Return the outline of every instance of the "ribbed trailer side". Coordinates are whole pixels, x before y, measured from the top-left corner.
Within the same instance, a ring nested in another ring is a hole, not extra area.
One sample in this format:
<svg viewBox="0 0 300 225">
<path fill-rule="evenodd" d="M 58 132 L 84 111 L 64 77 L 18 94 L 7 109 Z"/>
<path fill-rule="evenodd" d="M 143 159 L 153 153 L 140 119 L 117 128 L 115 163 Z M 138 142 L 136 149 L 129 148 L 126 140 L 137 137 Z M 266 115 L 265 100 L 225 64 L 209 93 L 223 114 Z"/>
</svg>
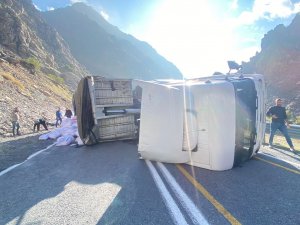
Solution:
<svg viewBox="0 0 300 225">
<path fill-rule="evenodd" d="M 119 79 L 110 80 L 102 77 L 86 77 L 81 80 L 75 93 L 73 100 L 76 111 L 79 133 L 80 137 L 86 145 L 91 145 L 100 142 L 119 140 L 130 139 L 136 138 L 136 131 L 137 129 L 135 121 L 135 115 L 132 113 L 109 113 L 106 112 L 113 111 L 120 111 L 133 106 L 133 97 L 131 80 Z"/>
</svg>

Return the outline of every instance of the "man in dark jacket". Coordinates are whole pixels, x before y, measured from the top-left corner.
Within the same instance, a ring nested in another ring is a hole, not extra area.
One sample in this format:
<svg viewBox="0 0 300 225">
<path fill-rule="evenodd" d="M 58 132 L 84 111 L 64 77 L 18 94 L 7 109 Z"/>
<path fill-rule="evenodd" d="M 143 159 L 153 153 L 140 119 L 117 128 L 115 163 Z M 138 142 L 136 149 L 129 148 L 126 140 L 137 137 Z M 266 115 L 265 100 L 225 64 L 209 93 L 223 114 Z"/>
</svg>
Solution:
<svg viewBox="0 0 300 225">
<path fill-rule="evenodd" d="M 35 132 L 36 127 L 37 128 L 38 133 L 40 129 L 40 125 L 41 125 L 46 129 L 44 130 L 48 130 L 47 123 L 46 124 L 46 119 L 47 118 L 43 117 L 39 119 L 38 118 L 35 122 L 34 120 L 34 126 L 33 131 Z"/>
<path fill-rule="evenodd" d="M 282 106 L 282 100 L 278 98 L 278 99 L 275 100 L 276 105 L 271 107 L 268 111 L 267 114 L 267 116 L 272 117 L 271 130 L 269 141 L 269 144 L 271 148 L 273 144 L 273 138 L 278 128 L 284 136 L 287 142 L 290 147 L 290 150 L 293 151 L 295 150 L 291 139 L 288 133 L 287 128 L 289 125 L 287 119 L 286 111 L 285 107 Z"/>
<path fill-rule="evenodd" d="M 65 116 L 65 117 L 70 118 L 74 115 L 73 114 L 71 110 L 70 109 L 66 109 Z"/>
</svg>

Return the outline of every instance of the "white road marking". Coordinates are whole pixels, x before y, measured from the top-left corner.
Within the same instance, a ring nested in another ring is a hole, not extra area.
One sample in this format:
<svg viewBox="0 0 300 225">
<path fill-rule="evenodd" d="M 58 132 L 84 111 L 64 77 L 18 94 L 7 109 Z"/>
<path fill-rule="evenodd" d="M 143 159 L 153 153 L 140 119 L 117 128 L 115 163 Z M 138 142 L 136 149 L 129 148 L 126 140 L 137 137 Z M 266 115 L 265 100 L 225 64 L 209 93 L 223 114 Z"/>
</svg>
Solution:
<svg viewBox="0 0 300 225">
<path fill-rule="evenodd" d="M 164 202 L 168 209 L 171 215 L 171 217 L 174 223 L 180 225 L 188 224 L 179 208 L 178 207 L 171 195 L 168 191 L 162 180 L 157 171 L 153 165 L 149 160 L 145 160 L 147 165 L 159 191 L 163 198 Z"/>
<path fill-rule="evenodd" d="M 57 143 L 54 143 L 50 145 L 44 149 L 41 150 L 31 155 L 24 161 L 22 163 L 16 164 L 0 172 L 0 176 L 1 176 L 7 173 L 17 167 L 21 165 L 32 158 L 41 153 L 49 149 L 55 145 Z"/>
<path fill-rule="evenodd" d="M 161 162 L 157 162 L 158 167 L 161 171 L 166 180 L 184 208 L 195 224 L 209 225 L 207 224 L 209 224 L 200 211 L 187 195 L 182 189 L 175 179 Z"/>
</svg>

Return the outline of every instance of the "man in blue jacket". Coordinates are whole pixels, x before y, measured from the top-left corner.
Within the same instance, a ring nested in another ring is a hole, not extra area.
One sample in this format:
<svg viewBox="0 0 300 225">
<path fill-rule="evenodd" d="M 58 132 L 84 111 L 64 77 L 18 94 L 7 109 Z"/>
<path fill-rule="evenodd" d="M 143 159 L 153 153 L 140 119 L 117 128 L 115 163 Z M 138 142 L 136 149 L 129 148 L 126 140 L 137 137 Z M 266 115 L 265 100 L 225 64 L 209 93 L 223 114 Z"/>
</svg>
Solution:
<svg viewBox="0 0 300 225">
<path fill-rule="evenodd" d="M 292 141 L 288 133 L 287 128 L 289 125 L 287 120 L 287 116 L 285 107 L 282 106 L 282 100 L 278 98 L 278 99 L 275 100 L 276 105 L 271 107 L 268 111 L 267 114 L 267 116 L 272 117 L 271 130 L 269 141 L 269 144 L 271 148 L 273 144 L 273 138 L 278 128 L 284 136 L 287 142 L 290 147 L 290 149 L 293 153 L 295 150 Z"/>
<path fill-rule="evenodd" d="M 58 108 L 58 110 L 56 112 L 56 128 L 58 125 L 59 124 L 63 123 L 62 122 L 62 114 L 60 110 L 60 108 Z"/>
</svg>

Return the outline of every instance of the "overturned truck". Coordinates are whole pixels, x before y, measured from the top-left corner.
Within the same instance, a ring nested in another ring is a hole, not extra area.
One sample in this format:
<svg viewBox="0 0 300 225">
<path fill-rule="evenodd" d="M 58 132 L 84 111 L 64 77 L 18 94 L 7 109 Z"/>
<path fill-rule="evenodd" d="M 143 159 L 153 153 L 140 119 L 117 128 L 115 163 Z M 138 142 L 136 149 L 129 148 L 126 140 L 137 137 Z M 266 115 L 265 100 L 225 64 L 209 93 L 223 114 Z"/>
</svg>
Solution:
<svg viewBox="0 0 300 225">
<path fill-rule="evenodd" d="M 138 139 L 138 151 L 141 158 L 170 163 L 185 163 L 212 170 L 227 170 L 251 158 L 259 149 L 263 142 L 265 127 L 265 82 L 263 76 L 258 74 L 250 75 L 223 75 L 187 80 L 164 80 L 148 81 L 116 79 L 112 80 L 99 77 L 87 77 L 81 80 L 74 95 L 74 106 L 77 117 L 79 133 L 81 138 L 86 145 L 109 141 L 129 139 Z"/>
</svg>

